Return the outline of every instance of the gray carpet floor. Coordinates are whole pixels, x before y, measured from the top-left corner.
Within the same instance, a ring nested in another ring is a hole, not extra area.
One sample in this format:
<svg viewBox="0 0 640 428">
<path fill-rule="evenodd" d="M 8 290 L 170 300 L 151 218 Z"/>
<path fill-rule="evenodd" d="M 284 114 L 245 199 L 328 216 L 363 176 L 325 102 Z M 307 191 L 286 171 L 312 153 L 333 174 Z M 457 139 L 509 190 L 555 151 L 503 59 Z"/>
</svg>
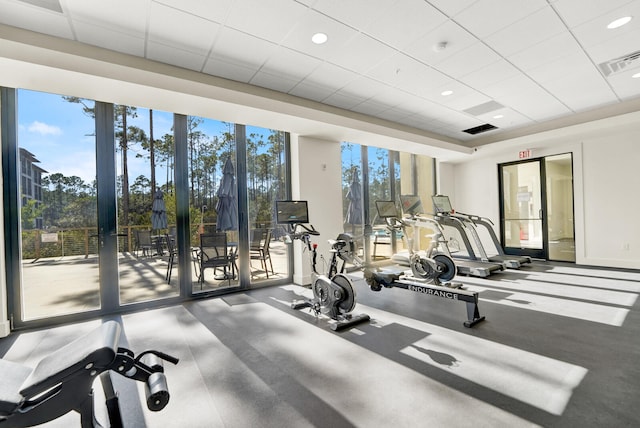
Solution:
<svg viewBox="0 0 640 428">
<path fill-rule="evenodd" d="M 640 272 L 592 268 L 540 262 L 517 271 L 506 271 L 486 279 L 458 277 L 467 289 L 480 292 L 479 308 L 486 321 L 471 329 L 462 326 L 466 316 L 465 304 L 394 288 L 372 292 L 357 273 L 352 274 L 358 297 L 355 313 L 367 313 L 372 321 L 343 332 L 332 332 L 329 319 L 316 317 L 307 310 L 291 310 L 290 301 L 311 294 L 309 289 L 292 285 L 267 288 L 115 317 L 123 326 L 122 344 L 137 353 L 150 347 L 180 357 L 179 365 L 164 365 L 172 397 L 165 410 L 155 413 L 146 410 L 143 385 L 114 375 L 126 427 L 531 427 L 615 427 L 640 426 Z M 100 324 L 102 319 L 73 325 L 17 333 L 0 340 L 0 357 L 32 366 L 49 353 Z M 45 426 L 49 427 L 79 426 L 78 415 L 69 414 Z M 97 387 L 97 416 L 104 421 L 105 414 Z"/>
</svg>

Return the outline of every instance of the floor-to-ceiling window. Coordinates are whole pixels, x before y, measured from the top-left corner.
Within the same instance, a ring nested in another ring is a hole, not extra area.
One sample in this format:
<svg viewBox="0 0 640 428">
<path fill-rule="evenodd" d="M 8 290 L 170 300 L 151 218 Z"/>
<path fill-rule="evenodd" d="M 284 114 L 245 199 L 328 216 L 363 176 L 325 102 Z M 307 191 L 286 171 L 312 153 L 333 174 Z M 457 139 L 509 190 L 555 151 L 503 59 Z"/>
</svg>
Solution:
<svg viewBox="0 0 640 428">
<path fill-rule="evenodd" d="M 20 287 L 22 318 L 28 320 L 99 309 L 101 305 L 99 290 L 96 167 L 96 143 L 93 101 L 47 93 L 19 90 L 17 96 L 19 171 L 19 223 L 21 244 Z"/>
<path fill-rule="evenodd" d="M 359 250 L 361 256 L 363 256 L 364 242 L 364 222 L 365 209 L 364 204 L 363 169 L 361 153 L 361 145 L 346 142 L 341 144 L 342 170 L 342 184 L 344 232 L 351 234 Z"/>
<path fill-rule="evenodd" d="M 201 117 L 189 116 L 187 120 L 188 129 L 187 136 L 187 153 L 189 177 L 190 240 L 193 250 L 193 269 L 192 273 L 193 291 L 197 293 L 238 286 L 239 278 L 237 271 L 238 262 L 237 251 L 239 239 L 238 230 L 238 215 L 236 145 L 234 124 Z M 202 252 L 203 237 L 213 236 L 219 233 L 224 234 L 227 244 L 227 256 L 231 258 L 231 264 L 224 266 L 211 268 L 207 267 L 207 256 Z"/>
<path fill-rule="evenodd" d="M 7 266 L 11 312 L 16 327 L 41 324 L 55 317 L 68 320 L 121 310 L 126 306 L 150 306 L 154 302 L 187 297 L 193 293 L 225 291 L 270 279 L 284 281 L 290 277 L 288 248 L 279 244 L 269 208 L 276 199 L 285 199 L 289 195 L 288 136 L 282 131 L 248 127 L 245 139 L 245 126 L 139 107 L 117 105 L 61 95 L 3 88 L 3 107 L 5 111 L 15 110 L 15 125 L 3 115 L 3 128 L 15 130 L 15 137 L 3 138 L 3 168 L 5 195 L 5 229 L 8 260 L 18 261 L 15 268 Z M 222 265 L 210 262 L 211 253 L 202 250 L 201 239 L 203 235 L 225 235 L 226 262 Z M 269 234 L 259 248 L 250 248 L 248 228 L 239 227 L 239 221 L 252 224 L 251 230 L 262 224 Z M 179 117 L 186 119 L 176 132 L 175 122 Z M 244 131 L 241 139 L 236 136 L 238 126 Z M 243 188 L 252 188 L 250 195 Z"/>
<path fill-rule="evenodd" d="M 431 197 L 434 191 L 433 166 L 433 158 L 378 148 L 362 146 L 352 143 L 342 142 L 342 182 L 344 231 L 352 234 L 356 240 L 359 248 L 367 248 L 366 255 L 370 261 L 385 260 L 406 249 L 405 233 L 400 231 L 393 233 L 389 231 L 384 220 L 379 218 L 376 207 L 376 200 L 393 200 L 398 205 L 398 214 L 402 215 L 400 200 L 401 195 L 419 195 L 423 201 L 423 213 L 430 213 Z M 426 247 L 429 241 L 421 238 L 420 248 Z"/>
<path fill-rule="evenodd" d="M 121 305 L 179 295 L 179 290 L 175 282 L 169 282 L 167 265 L 175 235 L 175 187 L 170 173 L 172 154 L 171 140 L 173 121 L 171 113 L 134 106 L 115 105 L 116 173 L 117 181 L 118 255 L 120 275 L 119 295 Z"/>
<path fill-rule="evenodd" d="M 282 240 L 283 232 L 282 227 L 277 225 L 275 219 L 275 201 L 287 199 L 286 154 L 285 132 L 252 126 L 246 126 L 246 148 L 248 219 L 250 274 L 251 283 L 261 283 L 269 280 L 282 279 L 288 277 L 288 247 Z"/>
</svg>

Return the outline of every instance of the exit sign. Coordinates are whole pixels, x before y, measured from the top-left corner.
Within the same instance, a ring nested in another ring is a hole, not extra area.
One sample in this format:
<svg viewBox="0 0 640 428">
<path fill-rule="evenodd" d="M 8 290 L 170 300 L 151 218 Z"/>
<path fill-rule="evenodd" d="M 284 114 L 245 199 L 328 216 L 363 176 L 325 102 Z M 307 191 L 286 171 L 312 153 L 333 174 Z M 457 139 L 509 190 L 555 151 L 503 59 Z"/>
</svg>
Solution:
<svg viewBox="0 0 640 428">
<path fill-rule="evenodd" d="M 532 153 L 530 149 L 526 149 L 528 150 L 519 151 L 519 156 L 518 154 L 519 159 L 526 159 L 531 157 L 532 155 Z"/>
</svg>

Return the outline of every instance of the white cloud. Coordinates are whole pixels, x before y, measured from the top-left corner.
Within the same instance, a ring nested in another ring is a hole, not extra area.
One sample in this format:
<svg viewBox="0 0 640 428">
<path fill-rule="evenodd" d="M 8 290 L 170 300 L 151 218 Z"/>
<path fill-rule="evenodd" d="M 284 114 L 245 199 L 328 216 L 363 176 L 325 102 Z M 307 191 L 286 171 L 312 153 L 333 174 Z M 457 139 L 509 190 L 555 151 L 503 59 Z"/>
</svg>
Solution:
<svg viewBox="0 0 640 428">
<path fill-rule="evenodd" d="M 37 133 L 43 135 L 61 135 L 62 131 L 59 127 L 51 125 L 46 124 L 38 121 L 35 121 L 28 126 L 28 131 L 33 133 Z"/>
</svg>

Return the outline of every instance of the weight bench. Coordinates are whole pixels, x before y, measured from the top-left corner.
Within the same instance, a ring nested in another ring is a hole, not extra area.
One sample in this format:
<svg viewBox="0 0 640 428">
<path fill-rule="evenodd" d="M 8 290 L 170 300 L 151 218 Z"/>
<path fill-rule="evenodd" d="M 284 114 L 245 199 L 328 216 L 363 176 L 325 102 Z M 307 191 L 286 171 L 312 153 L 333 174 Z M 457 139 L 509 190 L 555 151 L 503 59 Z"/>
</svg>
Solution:
<svg viewBox="0 0 640 428">
<path fill-rule="evenodd" d="M 160 411 L 169 403 L 169 394 L 162 359 L 177 365 L 178 359 L 154 350 L 145 351 L 136 357 L 127 349 L 118 347 L 121 328 L 117 322 L 108 321 L 93 331 L 60 348 L 40 361 L 34 369 L 20 364 L 0 359 L 0 428 L 28 427 L 48 422 L 72 411 L 80 413 L 82 428 L 102 427 L 96 419 L 94 410 L 93 383 L 99 375 L 105 394 L 107 411 L 111 427 L 123 427 L 117 398 L 109 373 L 113 371 L 125 377 L 144 382 L 146 387 L 147 407 L 153 411 Z"/>
</svg>

